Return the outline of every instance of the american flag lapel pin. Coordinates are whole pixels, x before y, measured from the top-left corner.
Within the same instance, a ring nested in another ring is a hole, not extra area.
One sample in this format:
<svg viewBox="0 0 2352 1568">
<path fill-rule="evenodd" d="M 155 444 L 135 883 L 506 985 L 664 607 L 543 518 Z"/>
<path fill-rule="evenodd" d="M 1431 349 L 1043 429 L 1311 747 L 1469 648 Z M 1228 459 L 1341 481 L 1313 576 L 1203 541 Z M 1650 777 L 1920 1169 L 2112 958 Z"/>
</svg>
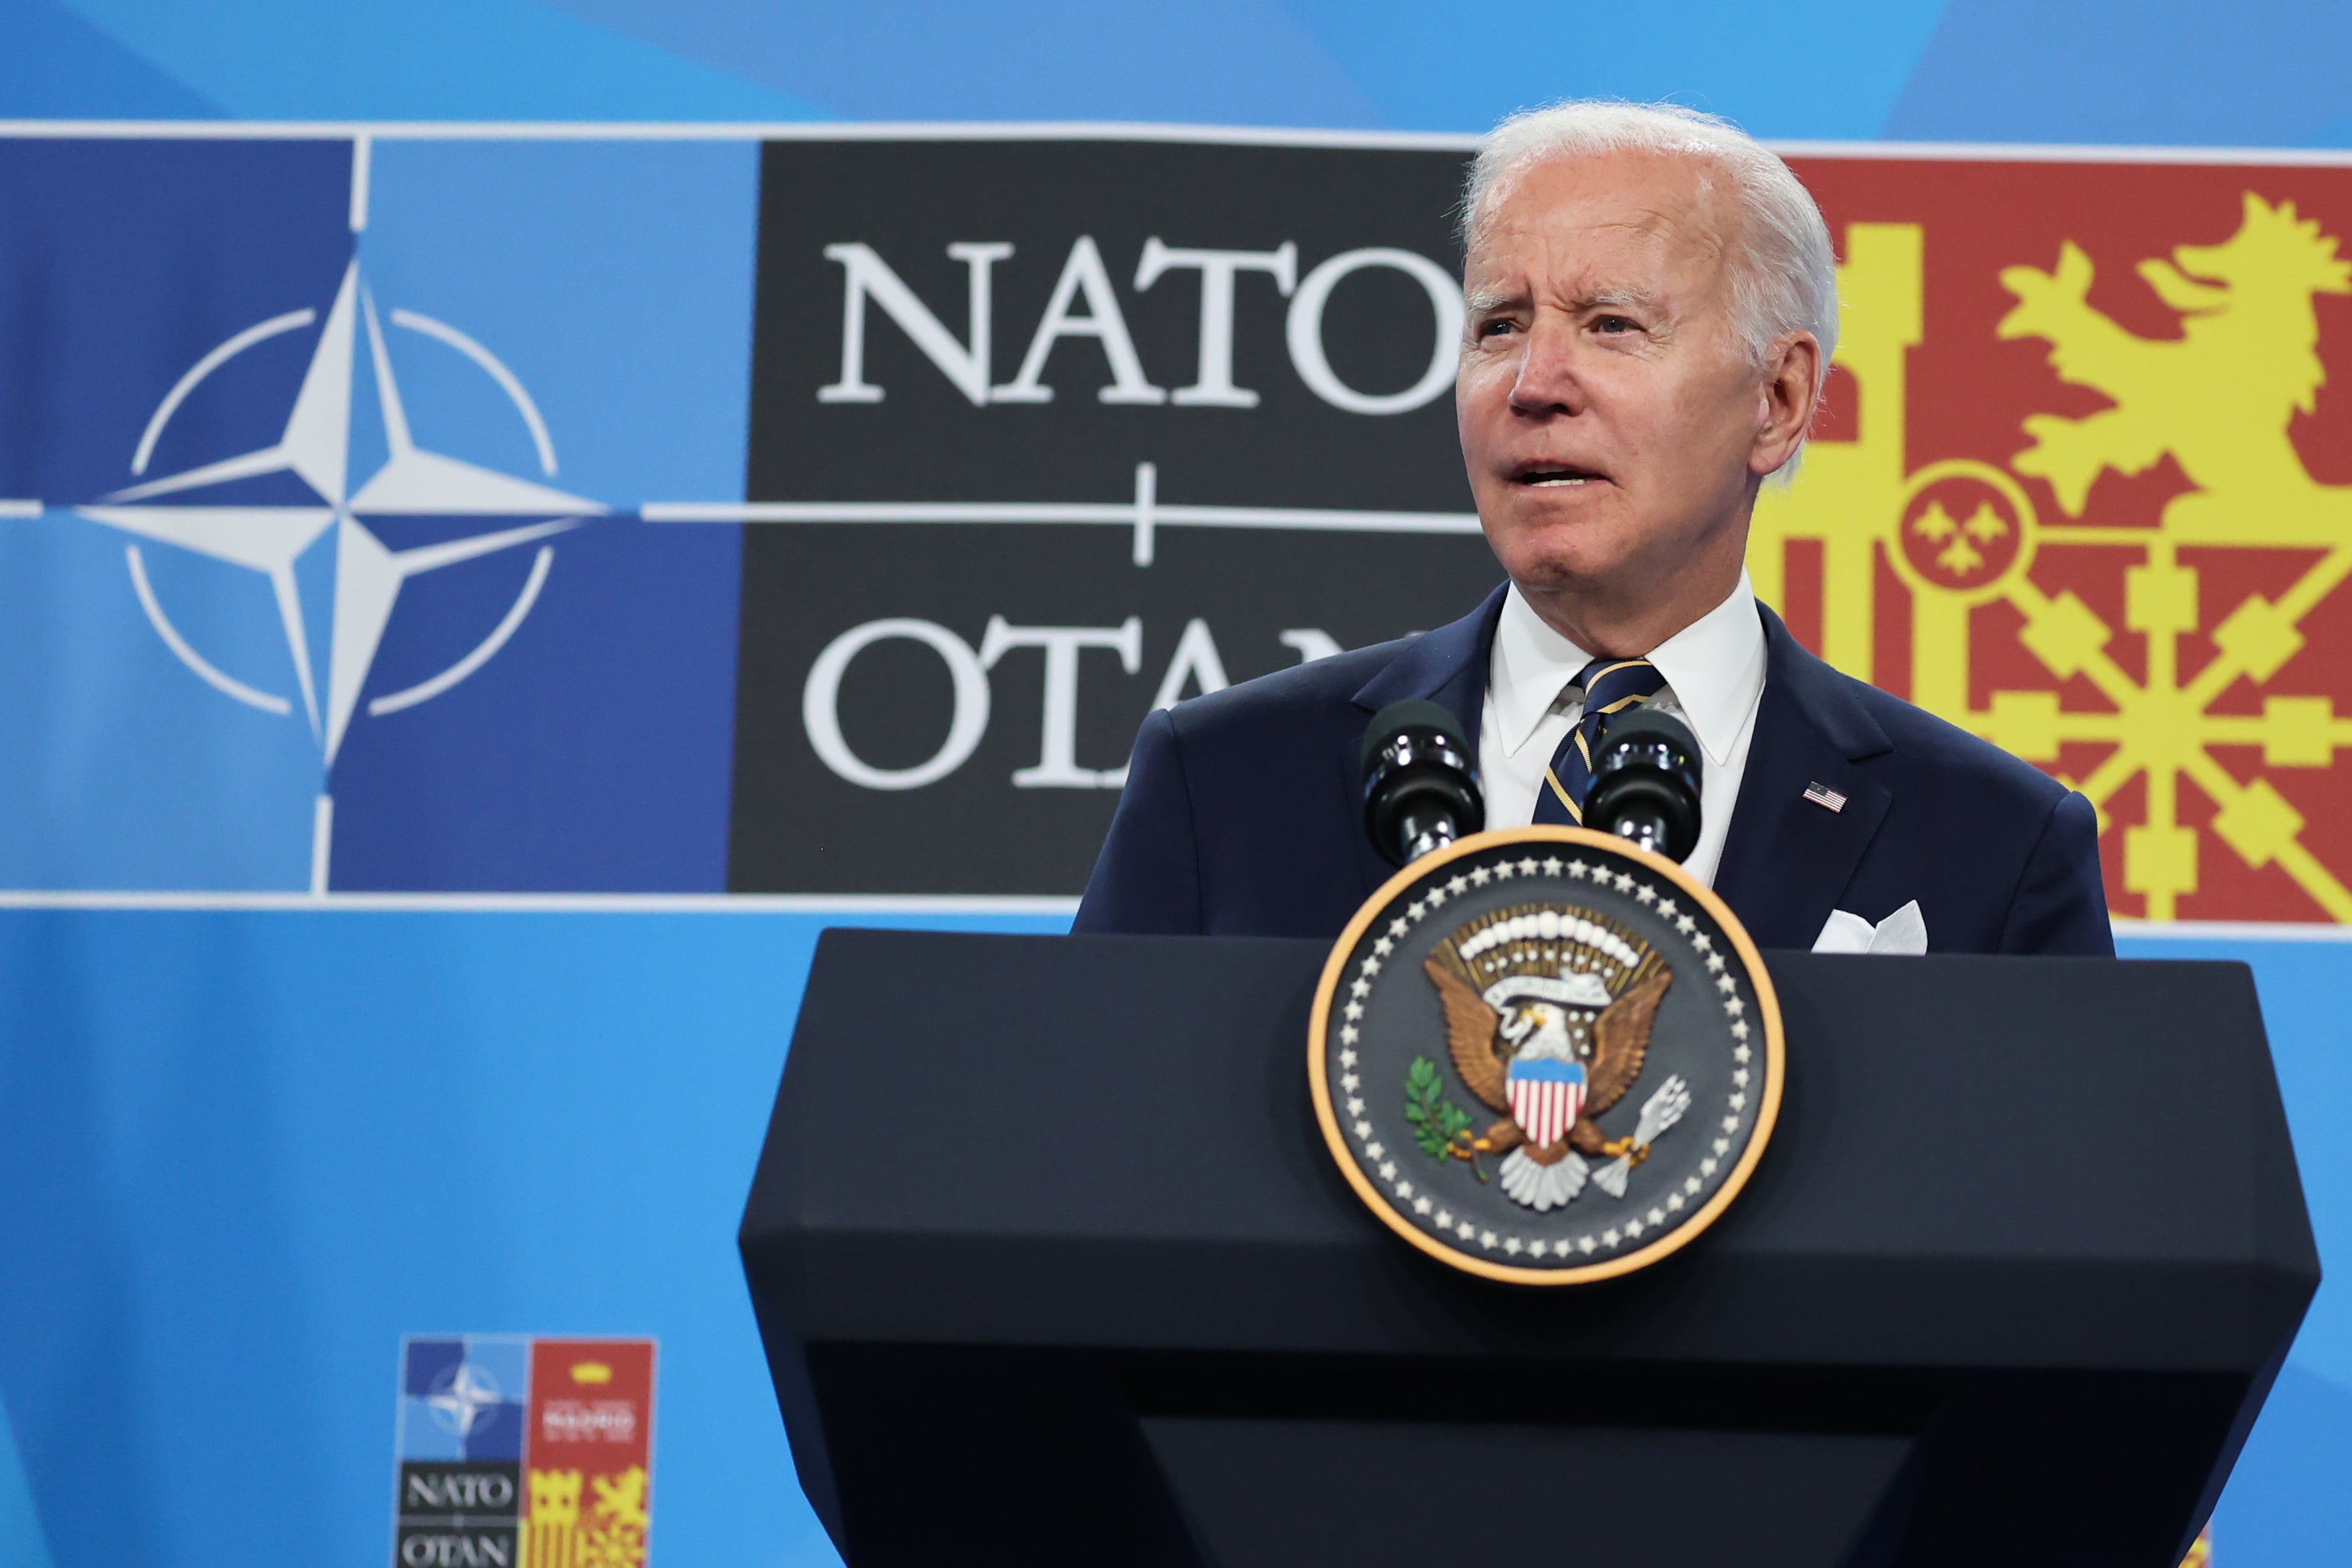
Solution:
<svg viewBox="0 0 2352 1568">
<path fill-rule="evenodd" d="M 1847 796 L 1816 781 L 1810 782 L 1803 793 L 1803 798 L 1833 813 L 1840 813 L 1847 803 Z"/>
</svg>

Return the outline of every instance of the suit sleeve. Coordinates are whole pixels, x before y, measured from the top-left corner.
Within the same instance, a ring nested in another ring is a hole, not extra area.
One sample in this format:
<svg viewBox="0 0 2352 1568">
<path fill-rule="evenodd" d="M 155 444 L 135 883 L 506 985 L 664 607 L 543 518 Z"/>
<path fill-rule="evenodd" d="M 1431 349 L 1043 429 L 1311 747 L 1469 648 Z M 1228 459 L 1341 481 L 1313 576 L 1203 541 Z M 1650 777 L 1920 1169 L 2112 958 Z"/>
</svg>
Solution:
<svg viewBox="0 0 2352 1568">
<path fill-rule="evenodd" d="M 2115 951 L 2099 858 L 2095 812 L 2081 794 L 2068 792 L 2054 807 L 2012 895 L 1999 950 L 2005 953 L 2114 957 Z"/>
<path fill-rule="evenodd" d="M 1200 934 L 1202 925 L 1195 828 L 1181 750 L 1170 710 L 1153 712 L 1139 729 L 1122 796 L 1073 924 L 1073 931 L 1147 934 Z"/>
</svg>

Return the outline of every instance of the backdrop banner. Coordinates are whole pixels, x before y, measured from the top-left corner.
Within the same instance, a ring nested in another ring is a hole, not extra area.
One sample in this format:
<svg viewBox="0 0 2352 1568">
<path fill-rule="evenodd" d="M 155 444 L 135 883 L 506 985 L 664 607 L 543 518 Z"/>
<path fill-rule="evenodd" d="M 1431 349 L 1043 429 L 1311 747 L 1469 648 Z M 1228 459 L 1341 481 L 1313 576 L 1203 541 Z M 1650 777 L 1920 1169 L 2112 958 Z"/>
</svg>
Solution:
<svg viewBox="0 0 2352 1568">
<path fill-rule="evenodd" d="M 1457 616 L 1494 581 L 1450 436 L 1450 367 L 1459 331 L 1458 151 L 1176 141 L 802 138 L 768 144 L 383 140 L 15 140 L 0 143 L 0 489 L 32 523 L 6 536 L 8 650 L 54 675 L 0 696 L 0 868 L 19 887 L 1066 894 L 1079 890 L 1117 797 L 1128 740 L 1152 705 Z M 2164 919 L 2352 920 L 2352 821 L 2330 813 L 2352 620 L 2330 612 L 2352 562 L 2352 405 L 2316 400 L 2347 333 L 2352 172 L 2334 167 L 1800 157 L 1841 244 L 1846 318 L 1826 424 L 1793 488 L 1767 494 L 1750 557 L 1758 590 L 1831 658 L 2062 773 L 2100 805 L 2118 912 Z"/>
<path fill-rule="evenodd" d="M 70 1568 L 354 1560 L 489 1540 L 601 1562 L 827 1560 L 790 1472 L 730 1245 L 814 927 L 839 917 L 1053 928 L 1066 921 L 1117 804 L 1135 728 L 1156 706 L 1459 617 L 1500 578 L 1472 511 L 1452 421 L 1466 138 L 1002 127 L 919 134 L 851 127 L 37 127 L 0 128 L 0 1178 L 43 1199 L 0 1207 L 0 1508 Z M 2308 158 L 1851 145 L 1790 149 L 1837 240 L 1844 317 L 1824 422 L 1793 484 L 1765 492 L 1748 558 L 1756 591 L 1824 657 L 2049 769 L 2099 807 L 2109 895 L 2134 952 L 2256 952 L 2324 1251 L 2352 1195 L 2331 1031 L 2351 994 L 2340 946 L 2276 945 L 2352 923 L 2345 752 L 2352 734 L 2352 163 Z M 2297 1476 L 2352 1458 L 2352 1317 L 2324 1292 L 2231 1494 L 2342 1544 L 2352 1519 Z M 226 1474 L 256 1463 L 286 1479 L 266 1519 Z"/>
</svg>

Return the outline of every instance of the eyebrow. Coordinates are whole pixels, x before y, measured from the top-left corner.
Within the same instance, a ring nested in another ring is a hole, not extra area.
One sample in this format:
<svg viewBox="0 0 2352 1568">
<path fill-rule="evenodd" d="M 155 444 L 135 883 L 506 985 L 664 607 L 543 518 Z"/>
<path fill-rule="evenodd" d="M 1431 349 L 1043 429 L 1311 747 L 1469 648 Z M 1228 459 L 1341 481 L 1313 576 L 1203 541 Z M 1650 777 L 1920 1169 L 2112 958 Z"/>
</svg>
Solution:
<svg viewBox="0 0 2352 1568">
<path fill-rule="evenodd" d="M 1621 308 L 1663 309 L 1656 297 L 1638 288 L 1625 287 L 1597 291 L 1579 297 L 1572 302 L 1572 310 L 1579 311 Z M 1525 290 L 1481 290 L 1465 295 L 1465 309 L 1469 314 L 1475 316 L 1525 304 L 1528 297 Z"/>
</svg>

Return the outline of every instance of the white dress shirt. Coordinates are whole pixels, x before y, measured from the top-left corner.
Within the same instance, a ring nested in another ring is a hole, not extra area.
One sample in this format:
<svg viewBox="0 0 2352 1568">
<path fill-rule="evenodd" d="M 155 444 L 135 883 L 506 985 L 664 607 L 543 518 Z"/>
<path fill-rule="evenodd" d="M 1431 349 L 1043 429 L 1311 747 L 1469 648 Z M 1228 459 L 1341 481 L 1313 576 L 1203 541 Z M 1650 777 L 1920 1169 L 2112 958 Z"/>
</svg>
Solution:
<svg viewBox="0 0 2352 1568">
<path fill-rule="evenodd" d="M 1705 755 L 1701 837 L 1684 867 L 1709 887 L 1717 870 L 1748 757 L 1766 674 L 1766 641 L 1749 581 L 1744 570 L 1730 595 L 1711 612 L 1663 643 L 1647 656 L 1666 682 L 1650 704 L 1688 725 Z M 1488 829 L 1528 826 L 1551 756 L 1582 715 L 1584 693 L 1575 682 L 1592 657 L 1547 625 L 1514 585 L 1508 590 L 1494 638 L 1477 749 Z"/>
</svg>

